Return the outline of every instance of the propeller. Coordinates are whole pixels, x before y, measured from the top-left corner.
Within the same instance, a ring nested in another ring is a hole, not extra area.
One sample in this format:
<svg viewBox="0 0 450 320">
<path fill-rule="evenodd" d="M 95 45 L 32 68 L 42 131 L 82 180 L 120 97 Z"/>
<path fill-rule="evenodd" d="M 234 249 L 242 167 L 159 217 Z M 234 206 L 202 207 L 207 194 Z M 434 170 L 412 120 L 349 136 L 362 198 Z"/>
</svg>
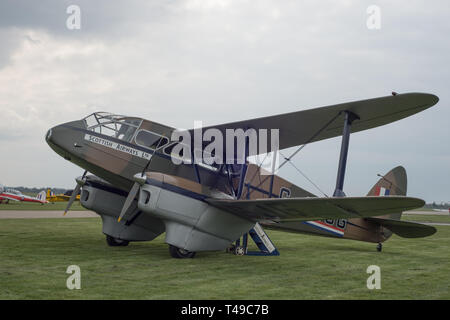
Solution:
<svg viewBox="0 0 450 320">
<path fill-rule="evenodd" d="M 144 185 L 146 181 L 146 175 L 141 173 L 138 173 L 133 176 L 133 178 L 135 181 L 125 201 L 125 202 L 118 219 L 119 223 L 123 217 L 128 210 L 132 202 L 135 198 L 137 194 L 140 189 L 140 187 Z"/>
<path fill-rule="evenodd" d="M 86 175 L 88 171 L 86 169 L 83 174 L 81 178 L 79 178 L 79 177 L 75 179 L 77 184 L 75 188 L 72 192 L 72 194 L 69 200 L 63 215 L 65 216 L 69 210 L 73 203 L 81 188 L 85 183 L 86 181 Z"/>
<path fill-rule="evenodd" d="M 132 187 L 125 201 L 120 214 L 118 218 L 118 222 L 120 222 L 123 217 L 128 210 L 132 202 L 135 198 L 137 194 L 140 189 L 140 187 L 144 185 L 146 181 L 146 175 L 145 173 L 149 167 L 153 158 L 153 155 L 158 151 L 164 147 L 165 145 L 161 146 L 162 138 L 160 138 L 160 139 L 157 146 L 155 150 L 150 156 L 149 160 L 141 173 L 138 173 L 133 176 L 133 179 L 135 182 Z"/>
</svg>

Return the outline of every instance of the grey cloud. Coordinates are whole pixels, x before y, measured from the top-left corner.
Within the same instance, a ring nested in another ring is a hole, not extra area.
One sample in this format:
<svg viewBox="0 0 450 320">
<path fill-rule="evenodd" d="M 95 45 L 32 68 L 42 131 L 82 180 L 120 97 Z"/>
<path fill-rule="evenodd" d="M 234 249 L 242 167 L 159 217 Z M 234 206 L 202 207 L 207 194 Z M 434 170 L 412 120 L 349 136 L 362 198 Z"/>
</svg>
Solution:
<svg viewBox="0 0 450 320">
<path fill-rule="evenodd" d="M 150 23 L 164 18 L 165 12 L 177 2 L 171 1 L 142 1 L 134 0 L 126 1 L 122 0 L 118 1 L 110 1 L 104 0 L 92 1 L 86 0 L 78 1 L 64 0 L 60 1 L 50 0 L 35 1 L 21 0 L 3 0 L 0 4 L 0 28 L 9 28 L 7 27 L 42 29 L 60 36 L 80 37 L 99 36 L 109 36 L 125 35 L 132 36 L 131 31 L 137 24 Z M 73 31 L 66 28 L 66 21 L 69 15 L 66 11 L 70 5 L 76 5 L 80 7 L 81 11 L 81 23 L 82 31 Z"/>
<path fill-rule="evenodd" d="M 20 44 L 21 40 L 19 33 L 14 29 L 9 28 L 7 29 L 0 29 L 0 41 L 1 45 L 0 56 L 0 69 L 9 63 L 11 55 Z"/>
<path fill-rule="evenodd" d="M 34 123 L 28 134 L 39 136 L 40 147 L 33 150 L 41 160 L 44 172 L 53 168 L 61 174 L 44 179 L 53 179 L 55 185 L 70 187 L 79 169 L 68 164 L 52 153 L 41 139 L 46 128 L 57 123 L 79 118 L 97 109 L 135 115 L 177 127 L 191 127 L 194 120 L 202 120 L 206 125 L 305 109 L 343 102 L 387 95 L 392 91 L 403 92 L 418 91 L 435 93 L 442 99 L 437 106 L 420 114 L 384 127 L 353 135 L 351 139 L 348 174 L 345 187 L 348 194 L 363 195 L 376 180 L 376 173 L 384 173 L 396 165 L 404 164 L 411 178 L 411 193 L 429 200 L 446 200 L 450 182 L 439 182 L 439 188 L 433 188 L 433 181 L 441 180 L 450 173 L 448 161 L 450 132 L 448 100 L 450 42 L 446 41 L 450 28 L 448 1 L 436 1 L 431 5 L 425 1 L 378 1 L 382 11 L 382 28 L 378 32 L 366 29 L 366 9 L 373 1 L 348 1 L 254 1 L 250 2 L 226 1 L 1 1 L 0 6 L 0 38 L 5 45 L 0 48 L 0 80 L 8 88 L 1 92 L 0 108 L 16 108 L 18 114 L 27 114 L 32 106 L 36 111 L 22 122 L 25 126 Z M 308 146 L 294 162 L 324 189 L 330 191 L 334 186 L 340 139 L 334 139 Z M 82 11 L 82 30 L 70 31 L 65 28 L 66 9 L 69 4 L 78 4 Z M 314 191 L 291 167 L 281 172 L 292 181 Z M 1 67 L 10 64 L 12 53 L 23 55 L 7 74 Z M 38 185 L 43 178 L 37 170 L 26 174 Z M 1 129 L 5 132 L 14 127 L 5 121 Z M 21 49 L 24 40 L 31 45 L 28 52 Z M 13 78 L 20 71 L 24 78 Z M 48 56 L 40 51 L 48 47 Z M 21 149 L 20 154 L 25 156 L 27 152 Z M 11 174 L 10 179 L 19 179 Z"/>
</svg>

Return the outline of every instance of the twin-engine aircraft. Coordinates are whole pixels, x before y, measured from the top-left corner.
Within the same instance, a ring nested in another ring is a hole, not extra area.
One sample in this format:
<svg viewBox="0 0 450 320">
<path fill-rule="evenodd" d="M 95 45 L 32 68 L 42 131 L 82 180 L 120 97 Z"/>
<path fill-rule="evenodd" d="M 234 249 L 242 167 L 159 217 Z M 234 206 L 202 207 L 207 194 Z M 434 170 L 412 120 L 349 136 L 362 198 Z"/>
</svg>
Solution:
<svg viewBox="0 0 450 320">
<path fill-rule="evenodd" d="M 112 246 L 125 246 L 131 241 L 149 241 L 164 233 L 172 258 L 192 258 L 196 252 L 228 249 L 239 255 L 252 253 L 248 250 L 248 234 L 252 237 L 260 250 L 254 254 L 275 255 L 279 252 L 265 233 L 263 228 L 357 240 L 376 243 L 380 252 L 382 243 L 394 233 L 402 237 L 426 237 L 436 232 L 435 228 L 422 224 L 400 221 L 401 212 L 424 206 L 424 200 L 406 196 L 407 179 L 404 167 L 396 167 L 381 178 L 365 197 L 346 197 L 343 188 L 350 134 L 387 124 L 415 114 L 437 104 L 438 96 L 422 93 L 407 93 L 335 105 L 278 115 L 205 127 L 225 136 L 228 130 L 262 130 L 270 133 L 271 142 L 277 138 L 277 146 L 280 150 L 338 136 L 342 137 L 335 191 L 332 197 L 318 197 L 271 172 L 267 173 L 261 166 L 248 161 L 249 157 L 259 154 L 262 150 L 249 147 L 249 139 L 244 139 L 244 143 L 234 148 L 232 154 L 224 141 L 215 140 L 224 147 L 210 150 L 213 159 L 222 155 L 223 163 L 195 161 L 194 152 L 183 148 L 192 141 L 173 139 L 176 129 L 171 127 L 140 118 L 97 112 L 82 119 L 55 126 L 46 133 L 46 141 L 55 152 L 84 169 L 84 174 L 76 179 L 77 185 L 67 206 L 65 214 L 81 189 L 80 204 L 101 216 L 107 243 Z M 184 151 L 178 155 L 189 161 L 174 161 L 174 150 L 181 146 Z M 240 163 L 234 153 L 240 148 L 245 160 Z M 195 137 L 195 129 L 183 131 Z M 203 141 L 199 148 L 208 149 L 208 144 Z M 284 160 L 289 162 L 293 155 Z"/>
</svg>

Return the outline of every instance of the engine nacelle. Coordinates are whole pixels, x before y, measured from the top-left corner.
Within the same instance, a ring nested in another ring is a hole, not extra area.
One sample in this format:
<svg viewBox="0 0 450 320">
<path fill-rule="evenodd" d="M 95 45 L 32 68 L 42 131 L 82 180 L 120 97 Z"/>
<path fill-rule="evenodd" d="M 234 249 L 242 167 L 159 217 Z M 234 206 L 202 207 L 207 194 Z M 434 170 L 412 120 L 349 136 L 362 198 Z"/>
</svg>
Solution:
<svg viewBox="0 0 450 320">
<path fill-rule="evenodd" d="M 118 222 L 117 220 L 126 198 L 127 193 L 114 187 L 106 182 L 95 177 L 89 176 L 82 189 L 80 200 L 80 204 L 87 209 L 94 211 L 101 216 L 103 224 L 103 233 L 118 239 L 133 241 L 145 241 L 152 240 L 165 231 L 165 225 L 161 220 L 154 216 L 149 215 L 139 210 L 136 201 L 129 207 L 131 220 Z"/>
<path fill-rule="evenodd" d="M 164 221 L 166 232 L 166 243 L 170 244 L 182 249 L 190 251 L 195 251 L 224 250 L 233 242 L 239 238 L 253 227 L 256 223 L 221 210 L 210 205 L 202 199 L 197 197 L 190 191 L 177 188 L 177 192 L 162 188 L 156 185 L 146 184 L 140 188 L 138 207 L 139 209 L 156 217 Z"/>
</svg>

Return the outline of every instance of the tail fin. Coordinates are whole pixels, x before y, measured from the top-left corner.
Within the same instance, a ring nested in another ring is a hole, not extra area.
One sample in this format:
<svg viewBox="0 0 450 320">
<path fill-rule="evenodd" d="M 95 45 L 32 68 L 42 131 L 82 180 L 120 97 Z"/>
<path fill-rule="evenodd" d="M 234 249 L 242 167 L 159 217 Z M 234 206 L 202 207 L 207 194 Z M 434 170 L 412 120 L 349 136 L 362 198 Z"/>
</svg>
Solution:
<svg viewBox="0 0 450 320">
<path fill-rule="evenodd" d="M 46 192 L 43 190 L 41 191 L 37 194 L 36 199 L 41 200 L 39 201 L 45 202 L 46 200 Z"/>
<path fill-rule="evenodd" d="M 398 166 L 390 171 L 384 175 L 378 175 L 381 177 L 376 184 L 372 187 L 367 196 L 387 196 L 391 195 L 402 196 L 406 196 L 407 190 L 407 177 L 406 170 L 402 166 Z M 393 219 L 396 220 L 400 220 L 402 212 L 398 212 L 400 213 L 396 213 L 384 216 L 383 218 Z"/>
<path fill-rule="evenodd" d="M 410 238 L 416 238 L 429 236 L 435 233 L 437 231 L 434 227 L 418 223 L 404 221 L 400 221 L 402 212 L 382 216 L 367 218 L 367 220 L 378 224 L 384 229 L 382 233 L 383 233 L 385 240 L 386 240 L 394 233 L 401 237 Z M 402 196 L 406 196 L 407 190 L 407 178 L 406 171 L 402 166 L 398 166 L 384 175 L 379 175 L 381 178 L 372 188 L 366 196 L 387 196 L 391 195 Z"/>
</svg>

